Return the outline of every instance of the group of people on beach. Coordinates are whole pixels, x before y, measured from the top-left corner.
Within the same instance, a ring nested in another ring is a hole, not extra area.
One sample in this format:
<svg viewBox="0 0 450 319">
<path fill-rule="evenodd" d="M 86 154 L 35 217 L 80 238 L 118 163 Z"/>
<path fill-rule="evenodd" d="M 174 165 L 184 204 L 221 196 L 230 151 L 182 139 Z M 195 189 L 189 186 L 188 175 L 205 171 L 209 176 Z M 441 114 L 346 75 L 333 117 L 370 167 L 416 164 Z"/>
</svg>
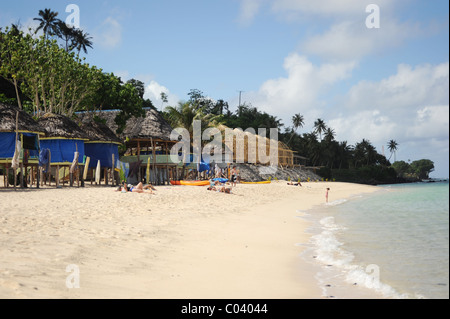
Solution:
<svg viewBox="0 0 450 319">
<path fill-rule="evenodd" d="M 239 180 L 240 180 L 239 175 L 239 173 L 236 167 L 234 165 L 230 171 L 230 178 L 229 182 L 224 183 L 218 180 L 218 179 L 225 178 L 225 176 L 222 171 L 219 167 L 216 167 L 215 174 L 216 180 L 212 179 L 210 180 L 210 184 L 207 190 L 231 194 L 232 188 L 232 187 L 236 187 Z"/>
<path fill-rule="evenodd" d="M 226 183 L 221 183 L 220 181 L 216 180 L 210 180 L 210 185 L 207 189 L 207 190 L 231 194 L 231 187 L 227 187 Z"/>
</svg>

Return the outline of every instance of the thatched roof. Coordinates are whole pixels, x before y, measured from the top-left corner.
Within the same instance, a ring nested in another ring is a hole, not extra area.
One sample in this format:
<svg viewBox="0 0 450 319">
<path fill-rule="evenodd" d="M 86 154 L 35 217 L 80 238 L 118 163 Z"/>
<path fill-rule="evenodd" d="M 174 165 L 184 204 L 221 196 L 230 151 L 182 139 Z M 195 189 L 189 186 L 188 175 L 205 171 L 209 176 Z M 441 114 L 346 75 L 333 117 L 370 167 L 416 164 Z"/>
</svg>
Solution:
<svg viewBox="0 0 450 319">
<path fill-rule="evenodd" d="M 125 131 L 119 136 L 124 139 L 129 138 L 130 140 L 137 139 L 149 139 L 151 138 L 166 141 L 170 141 L 170 136 L 173 129 L 161 115 L 155 109 L 147 109 L 145 117 L 138 117 L 140 118 L 133 117 L 127 121 Z M 118 127 L 114 120 L 120 111 L 102 111 L 95 114 L 101 118 L 106 120 L 106 124 L 112 131 L 116 132 Z"/>
<path fill-rule="evenodd" d="M 94 120 L 92 113 L 81 113 L 77 115 L 80 120 L 80 128 L 85 132 L 88 137 L 90 141 L 103 142 L 124 143 L 106 124 L 100 123 Z"/>
<path fill-rule="evenodd" d="M 78 125 L 74 121 L 69 118 L 65 116 L 51 113 L 47 113 L 41 117 L 38 121 L 41 126 L 45 128 L 46 137 L 53 138 L 81 139 L 89 140 L 89 139 L 86 133 L 84 133 Z"/>
<path fill-rule="evenodd" d="M 16 117 L 17 111 L 19 111 L 18 126 L 18 131 L 24 131 L 43 134 L 46 132 L 38 122 L 33 119 L 31 115 L 22 110 L 18 109 L 17 107 L 4 104 L 0 102 L 0 132 L 15 132 L 16 128 Z"/>
</svg>

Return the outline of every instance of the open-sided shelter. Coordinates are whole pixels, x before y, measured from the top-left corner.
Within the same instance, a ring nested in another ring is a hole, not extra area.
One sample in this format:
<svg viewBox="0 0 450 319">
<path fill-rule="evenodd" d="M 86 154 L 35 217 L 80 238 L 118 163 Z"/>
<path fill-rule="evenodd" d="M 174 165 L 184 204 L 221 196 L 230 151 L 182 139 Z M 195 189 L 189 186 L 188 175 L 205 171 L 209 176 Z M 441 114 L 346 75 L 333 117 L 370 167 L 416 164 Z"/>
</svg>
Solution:
<svg viewBox="0 0 450 319">
<path fill-rule="evenodd" d="M 130 183 L 134 183 L 145 179 L 150 182 L 157 185 L 169 183 L 171 179 L 176 179 L 178 163 L 173 163 L 170 159 L 170 149 L 176 142 L 169 139 L 173 129 L 162 116 L 154 109 L 149 108 L 145 110 L 145 117 L 132 117 L 126 123 L 125 129 L 119 136 L 125 143 L 125 150 L 121 155 L 121 161 L 130 164 L 130 174 L 127 178 Z M 115 119 L 119 111 L 102 111 L 95 114 L 100 118 L 105 119 L 108 126 L 112 131 L 117 132 L 118 127 L 115 121 Z"/>
</svg>

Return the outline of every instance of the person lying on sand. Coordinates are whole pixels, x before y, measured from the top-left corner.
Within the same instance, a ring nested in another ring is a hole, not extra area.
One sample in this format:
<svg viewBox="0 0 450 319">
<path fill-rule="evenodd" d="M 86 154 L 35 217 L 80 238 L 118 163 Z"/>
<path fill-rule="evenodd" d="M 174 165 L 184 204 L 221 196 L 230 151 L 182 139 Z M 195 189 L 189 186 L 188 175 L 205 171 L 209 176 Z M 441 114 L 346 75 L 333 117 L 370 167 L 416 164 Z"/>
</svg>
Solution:
<svg viewBox="0 0 450 319">
<path fill-rule="evenodd" d="M 115 191 L 120 191 L 124 193 L 127 192 L 146 193 L 154 194 L 153 190 L 157 190 L 150 184 L 144 186 L 142 182 L 140 182 L 137 186 L 133 186 L 130 184 L 127 185 L 126 182 L 124 182 L 122 183 L 124 184 Z"/>
<path fill-rule="evenodd" d="M 287 185 L 298 186 L 302 186 L 300 182 L 297 183 L 289 182 L 288 181 Z"/>
</svg>

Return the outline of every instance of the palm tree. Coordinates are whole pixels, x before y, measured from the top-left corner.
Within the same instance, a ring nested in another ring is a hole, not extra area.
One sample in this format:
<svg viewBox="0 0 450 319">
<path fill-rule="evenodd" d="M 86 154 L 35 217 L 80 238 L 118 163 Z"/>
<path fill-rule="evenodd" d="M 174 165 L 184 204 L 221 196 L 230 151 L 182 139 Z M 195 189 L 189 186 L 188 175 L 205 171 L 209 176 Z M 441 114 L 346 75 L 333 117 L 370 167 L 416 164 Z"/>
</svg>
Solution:
<svg viewBox="0 0 450 319">
<path fill-rule="evenodd" d="M 396 152 L 398 148 L 398 143 L 394 140 L 390 140 L 388 144 L 388 148 L 391 153 L 391 155 L 389 159 L 389 161 L 394 153 L 394 162 L 396 162 Z"/>
<path fill-rule="evenodd" d="M 328 128 L 325 130 L 324 139 L 328 142 L 332 142 L 335 138 L 335 132 L 332 128 Z"/>
<path fill-rule="evenodd" d="M 93 48 L 92 37 L 89 36 L 89 34 L 84 32 L 80 29 L 76 29 L 73 31 L 72 42 L 72 47 L 77 49 L 77 50 L 79 54 L 82 49 L 86 55 L 87 53 L 87 48 Z"/>
<path fill-rule="evenodd" d="M 48 39 L 48 35 L 53 35 L 57 33 L 57 25 L 60 20 L 56 18 L 58 16 L 58 12 L 55 12 L 50 9 L 46 9 L 44 10 L 40 10 L 39 13 L 40 18 L 36 18 L 32 19 L 40 22 L 40 24 L 36 30 L 36 34 L 38 31 L 42 29 L 44 33 L 45 38 Z"/>
<path fill-rule="evenodd" d="M 56 23 L 57 28 L 56 32 L 59 38 L 61 38 L 65 43 L 65 48 L 66 52 L 69 52 L 71 48 L 69 48 L 69 42 L 70 40 L 73 44 L 73 40 L 75 35 L 75 28 L 69 26 L 64 22 L 60 20 Z"/>
<path fill-rule="evenodd" d="M 303 127 L 304 125 L 304 117 L 300 114 L 295 114 L 292 119 L 294 129 L 292 133 L 291 137 L 288 143 L 287 144 L 288 146 L 291 141 L 294 135 L 296 130 L 300 127 Z"/>
<path fill-rule="evenodd" d="M 340 142 L 338 148 L 337 153 L 339 160 L 339 169 L 341 169 L 344 162 L 349 164 L 349 160 L 351 159 L 352 150 L 353 152 L 352 146 L 348 145 L 347 141 L 342 141 L 344 142 Z"/>
<path fill-rule="evenodd" d="M 327 128 L 325 123 L 322 119 L 318 119 L 314 124 L 314 133 L 319 134 L 320 138 L 321 141 L 322 139 L 322 133 L 325 132 L 326 128 Z"/>
</svg>

